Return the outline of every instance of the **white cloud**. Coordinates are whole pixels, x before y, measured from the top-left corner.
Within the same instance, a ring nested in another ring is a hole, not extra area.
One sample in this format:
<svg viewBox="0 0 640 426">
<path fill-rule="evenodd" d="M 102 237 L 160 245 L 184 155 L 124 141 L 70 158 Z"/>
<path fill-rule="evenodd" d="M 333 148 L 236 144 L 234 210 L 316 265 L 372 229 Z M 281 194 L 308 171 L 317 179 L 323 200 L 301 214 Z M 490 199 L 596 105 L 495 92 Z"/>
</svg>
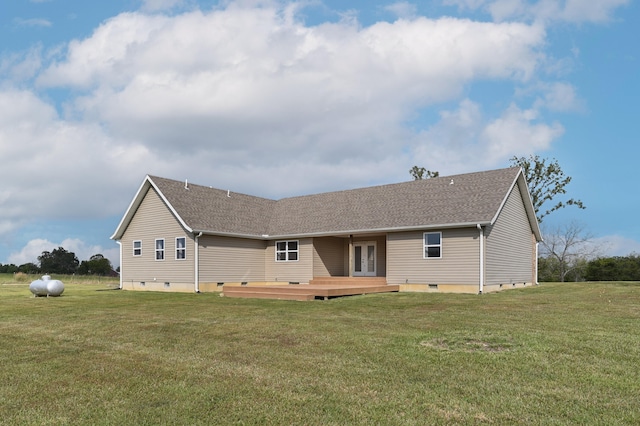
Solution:
<svg viewBox="0 0 640 426">
<path fill-rule="evenodd" d="M 40 71 L 42 64 L 42 50 L 41 46 L 37 45 L 26 51 L 20 52 L 13 52 L 0 57 L 0 79 L 3 77 L 9 81 L 14 82 L 23 82 L 31 79 Z"/>
<path fill-rule="evenodd" d="M 593 244 L 601 248 L 602 251 L 601 256 L 627 256 L 633 254 L 640 255 L 640 241 L 635 240 L 619 235 L 609 235 L 593 239 Z"/>
<path fill-rule="evenodd" d="M 466 87 L 480 80 L 529 85 L 545 62 L 546 33 L 541 25 L 517 23 L 491 23 L 451 18 L 429 19 L 420 17 L 364 27 L 354 20 L 310 26 L 296 19 L 296 6 L 277 7 L 272 2 L 231 2 L 209 12 L 195 11 L 174 16 L 126 12 L 104 22 L 88 39 L 71 41 L 64 52 L 48 52 L 5 62 L 3 75 L 15 75 L 20 66 L 37 74 L 37 89 L 16 89 L 0 84 L 0 181 L 5 182 L 0 193 L 0 235 L 35 220 L 50 218 L 96 218 L 122 214 L 146 173 L 270 197 L 276 197 L 409 179 L 408 168 L 437 158 L 440 173 L 475 170 L 495 166 L 513 154 L 545 148 L 563 132 L 560 125 L 544 123 L 535 106 L 527 110 L 516 107 L 486 117 L 482 105 L 463 99 Z M 435 107 L 443 102 L 459 103 L 458 110 L 442 112 L 439 123 L 422 123 L 415 128 L 406 125 L 418 111 Z M 69 96 L 56 104 L 46 99 L 49 88 Z"/>
<path fill-rule="evenodd" d="M 9 264 L 21 265 L 27 263 L 33 263 L 38 264 L 38 258 L 45 250 L 50 252 L 59 247 L 63 247 L 66 251 L 74 253 L 80 262 L 84 260 L 89 260 L 92 255 L 101 254 L 110 260 L 115 269 L 119 264 L 119 253 L 118 249 L 106 249 L 97 245 L 89 245 L 79 239 L 66 239 L 59 243 L 52 242 L 45 239 L 35 239 L 28 242 L 20 251 L 12 253 L 7 260 Z"/>
<path fill-rule="evenodd" d="M 544 107 L 552 111 L 565 112 L 570 112 L 583 111 L 585 108 L 585 104 L 583 100 L 579 98 L 573 85 L 561 82 L 555 82 L 544 86 L 544 99 L 543 101 Z"/>
<path fill-rule="evenodd" d="M 161 11 L 170 10 L 177 7 L 182 6 L 186 4 L 186 0 L 142 0 L 142 5 L 141 9 L 147 11 Z"/>
<path fill-rule="evenodd" d="M 469 171 L 469 164 L 473 164 L 473 169 L 480 170 L 494 167 L 505 162 L 514 155 L 524 155 L 548 149 L 553 141 L 562 135 L 564 129 L 558 124 L 549 125 L 538 121 L 538 111 L 534 108 L 524 110 L 512 104 L 497 117 L 489 117 L 482 110 L 481 105 L 468 99 L 463 99 L 457 110 L 441 112 L 439 122 L 423 133 L 416 140 L 414 151 L 412 156 L 418 164 L 425 165 L 427 169 L 441 171 L 443 167 L 448 173 Z"/>
<path fill-rule="evenodd" d="M 548 149 L 552 141 L 564 133 L 563 127 L 557 123 L 550 125 L 543 123 L 537 123 L 538 113 L 535 109 L 523 110 L 512 104 L 502 116 L 489 123 L 483 131 L 482 137 L 487 143 L 489 157 L 507 158 L 515 152 L 525 152 L 529 153 L 542 151 Z"/>
<path fill-rule="evenodd" d="M 563 21 L 575 23 L 589 22 L 596 23 L 606 22 L 612 20 L 616 9 L 629 4 L 631 0 L 540 0 L 536 1 L 520 0 L 445 0 L 444 4 L 456 6 L 461 10 L 483 10 L 487 12 L 497 21 L 502 21 L 514 19 L 525 19 L 548 22 L 555 21 Z"/>
<path fill-rule="evenodd" d="M 385 10 L 392 13 L 400 18 L 411 18 L 416 16 L 417 10 L 417 5 L 404 1 L 398 1 L 400 2 L 393 3 L 384 7 Z"/>
<path fill-rule="evenodd" d="M 577 0 L 565 0 L 561 2 L 557 0 L 542 0 L 537 3 L 533 10 L 535 15 L 541 18 L 549 20 L 560 19 L 575 23 L 586 22 L 606 22 L 611 20 L 616 9 L 629 4 L 630 0 L 595 0 L 591 1 Z"/>
<path fill-rule="evenodd" d="M 0 91 L 0 156 L 2 164 L 0 168 L 0 179 L 3 183 L 0 198 L 0 231 L 23 225 L 30 220 L 39 219 L 102 217 L 117 213 L 120 208 L 118 191 L 129 190 L 131 183 L 131 171 L 139 160 L 149 158 L 145 149 L 133 144 L 122 144 L 106 136 L 100 127 L 93 124 L 71 122 L 60 119 L 55 109 L 28 91 L 12 90 Z"/>
<path fill-rule="evenodd" d="M 21 27 L 52 27 L 52 22 L 46 19 L 42 18 L 30 18 L 26 19 L 22 18 L 14 18 L 14 24 Z"/>
<path fill-rule="evenodd" d="M 357 23 L 345 22 L 309 27 L 293 19 L 288 11 L 271 7 L 247 8 L 236 6 L 207 13 L 197 11 L 172 18 L 125 13 L 105 23 L 87 40 L 71 43 L 66 58 L 48 68 L 38 80 L 43 87 L 68 86 L 88 90 L 73 103 L 73 113 L 103 124 L 120 139 L 140 141 L 160 156 L 179 152 L 188 157 L 206 152 L 213 158 L 224 158 L 226 163 L 253 164 L 253 156 L 263 162 L 324 161 L 357 152 L 369 157 L 396 147 L 405 115 L 413 108 L 456 98 L 466 84 L 478 79 L 529 80 L 543 57 L 539 51 L 546 37 L 543 29 L 535 25 L 483 23 L 449 18 L 434 20 L 423 18 L 360 27 Z"/>
</svg>

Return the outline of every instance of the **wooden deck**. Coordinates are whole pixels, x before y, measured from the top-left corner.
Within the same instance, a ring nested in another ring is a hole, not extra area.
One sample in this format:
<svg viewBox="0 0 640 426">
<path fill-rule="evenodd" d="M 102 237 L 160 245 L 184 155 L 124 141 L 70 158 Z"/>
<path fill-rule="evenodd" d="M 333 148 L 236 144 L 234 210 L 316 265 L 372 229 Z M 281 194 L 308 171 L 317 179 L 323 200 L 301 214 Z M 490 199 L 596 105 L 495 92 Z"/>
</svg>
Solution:
<svg viewBox="0 0 640 426">
<path fill-rule="evenodd" d="M 309 284 L 301 284 L 246 286 L 224 287 L 222 294 L 226 297 L 253 298 L 261 298 L 305 301 L 319 299 L 326 300 L 333 297 L 368 294 L 372 293 L 395 292 L 399 291 L 399 285 L 388 285 L 384 277 L 361 278 L 357 277 L 333 277 L 313 279 Z"/>
</svg>

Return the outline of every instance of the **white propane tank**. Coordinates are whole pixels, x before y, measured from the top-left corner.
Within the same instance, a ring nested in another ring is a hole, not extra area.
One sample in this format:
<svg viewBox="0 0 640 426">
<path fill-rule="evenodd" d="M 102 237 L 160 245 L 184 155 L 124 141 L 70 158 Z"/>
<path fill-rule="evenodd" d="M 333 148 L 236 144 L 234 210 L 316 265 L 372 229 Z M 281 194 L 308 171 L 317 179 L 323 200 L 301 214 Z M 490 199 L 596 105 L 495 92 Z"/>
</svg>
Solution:
<svg viewBox="0 0 640 426">
<path fill-rule="evenodd" d="M 43 281 L 39 279 L 32 282 L 29 287 L 30 290 L 36 297 L 41 296 L 46 296 L 47 294 L 47 287 L 46 282 Z"/>
<path fill-rule="evenodd" d="M 44 275 L 41 280 L 36 280 L 31 283 L 29 288 L 32 293 L 37 297 L 42 296 L 47 296 L 56 297 L 61 295 L 64 291 L 64 286 L 62 282 L 58 280 L 51 280 L 51 277 L 48 275 Z"/>
</svg>

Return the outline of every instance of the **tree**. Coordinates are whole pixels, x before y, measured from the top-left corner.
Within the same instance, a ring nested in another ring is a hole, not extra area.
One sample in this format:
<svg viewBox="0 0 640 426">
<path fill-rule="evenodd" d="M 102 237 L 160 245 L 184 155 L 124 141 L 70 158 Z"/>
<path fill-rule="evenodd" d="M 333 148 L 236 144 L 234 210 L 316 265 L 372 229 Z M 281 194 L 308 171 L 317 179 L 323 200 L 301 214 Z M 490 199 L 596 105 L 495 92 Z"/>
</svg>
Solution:
<svg viewBox="0 0 640 426">
<path fill-rule="evenodd" d="M 636 254 L 632 254 L 623 258 L 619 256 L 600 258 L 590 261 L 587 267 L 585 278 L 590 281 L 640 281 L 640 256 Z"/>
<path fill-rule="evenodd" d="M 4 265 L 0 264 L 0 273 L 14 273 L 19 272 L 19 267 L 14 264 L 6 264 Z"/>
<path fill-rule="evenodd" d="M 35 274 L 39 272 L 39 270 L 38 266 L 33 263 L 29 262 L 21 265 L 18 268 L 20 273 L 21 272 L 27 274 Z"/>
<path fill-rule="evenodd" d="M 439 172 L 437 171 L 432 172 L 432 171 L 427 170 L 423 167 L 413 166 L 409 171 L 414 180 L 419 180 L 437 177 L 439 176 Z"/>
<path fill-rule="evenodd" d="M 82 275 L 95 275 L 106 276 L 111 274 L 112 268 L 111 262 L 101 254 L 95 254 L 87 261 L 82 261 L 78 268 L 78 273 Z"/>
<path fill-rule="evenodd" d="M 541 267 L 539 273 L 547 280 L 551 280 L 565 282 L 570 276 L 574 280 L 580 280 L 584 277 L 589 260 L 596 258 L 601 248 L 594 244 L 591 235 L 586 233 L 583 226 L 575 222 L 572 222 L 567 225 L 562 226 L 555 229 L 550 232 L 545 232 L 545 238 L 541 244 L 540 251 L 540 263 Z"/>
<path fill-rule="evenodd" d="M 42 252 L 41 256 L 37 256 L 40 263 L 40 270 L 44 273 L 71 274 L 75 273 L 78 267 L 79 263 L 75 253 L 66 251 L 63 247 L 59 247 L 51 252 L 46 251 Z"/>
<path fill-rule="evenodd" d="M 581 209 L 586 209 L 582 201 L 571 198 L 565 201 L 560 201 L 551 207 L 543 211 L 542 208 L 547 202 L 551 202 L 559 195 L 567 193 L 565 188 L 571 181 L 571 177 L 565 175 L 556 159 L 551 160 L 543 159 L 537 155 L 526 157 L 514 157 L 510 160 L 512 165 L 521 167 L 525 175 L 537 218 L 539 222 L 542 222 L 542 218 L 556 210 L 572 205 L 574 205 Z"/>
</svg>

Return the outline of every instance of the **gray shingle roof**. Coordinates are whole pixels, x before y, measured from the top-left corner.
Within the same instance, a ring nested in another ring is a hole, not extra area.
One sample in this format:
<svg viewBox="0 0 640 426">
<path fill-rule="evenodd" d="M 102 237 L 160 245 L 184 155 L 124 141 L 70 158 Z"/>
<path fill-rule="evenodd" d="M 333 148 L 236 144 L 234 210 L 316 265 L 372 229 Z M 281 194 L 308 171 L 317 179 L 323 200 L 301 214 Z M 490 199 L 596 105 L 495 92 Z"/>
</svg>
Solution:
<svg viewBox="0 0 640 426">
<path fill-rule="evenodd" d="M 185 190 L 185 182 L 177 181 L 153 176 L 149 177 L 186 225 L 196 232 L 215 233 L 262 237 L 317 235 L 387 230 L 492 223 L 520 172 L 519 168 L 503 169 L 341 191 L 273 200 L 231 192 L 228 197 L 227 191 L 191 184 Z"/>
<path fill-rule="evenodd" d="M 194 231 L 203 231 L 252 236 L 260 236 L 265 234 L 271 212 L 277 202 L 273 200 L 220 190 L 214 188 L 191 184 L 187 185 L 189 189 L 184 188 L 186 183 L 159 177 L 149 176 L 152 181 L 187 225 Z"/>
</svg>

